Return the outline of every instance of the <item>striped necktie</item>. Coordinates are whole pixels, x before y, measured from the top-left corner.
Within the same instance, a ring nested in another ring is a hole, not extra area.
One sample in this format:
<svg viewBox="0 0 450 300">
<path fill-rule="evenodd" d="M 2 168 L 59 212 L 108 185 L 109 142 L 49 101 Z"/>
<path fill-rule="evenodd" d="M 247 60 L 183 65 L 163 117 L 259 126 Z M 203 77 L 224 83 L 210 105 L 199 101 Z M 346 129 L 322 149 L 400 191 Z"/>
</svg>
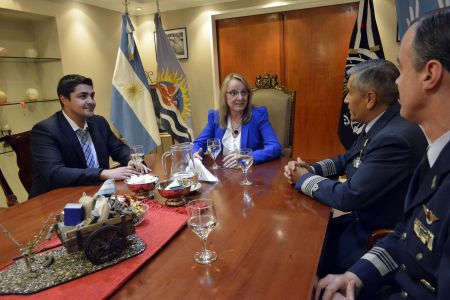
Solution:
<svg viewBox="0 0 450 300">
<path fill-rule="evenodd" d="M 88 141 L 88 130 L 78 129 L 76 133 L 80 141 L 85 158 L 86 162 L 88 168 L 95 168 L 95 162 L 94 158 L 90 145 Z"/>
</svg>

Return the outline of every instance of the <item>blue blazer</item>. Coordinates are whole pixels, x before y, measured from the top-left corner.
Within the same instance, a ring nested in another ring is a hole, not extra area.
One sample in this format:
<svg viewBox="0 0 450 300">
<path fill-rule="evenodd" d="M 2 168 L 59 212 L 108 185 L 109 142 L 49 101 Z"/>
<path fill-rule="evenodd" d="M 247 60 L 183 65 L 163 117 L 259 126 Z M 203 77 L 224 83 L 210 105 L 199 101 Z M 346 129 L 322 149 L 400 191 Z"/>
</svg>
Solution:
<svg viewBox="0 0 450 300">
<path fill-rule="evenodd" d="M 361 135 L 353 146 L 346 152 L 333 158 L 318 162 L 312 165 L 317 175 L 306 174 L 300 178 L 296 184 L 296 188 L 300 190 L 304 186 L 308 186 L 306 193 L 311 195 L 315 199 L 331 207 L 344 211 L 351 211 L 351 214 L 340 217 L 349 223 L 338 242 L 343 255 L 342 260 L 349 261 L 348 267 L 360 258 L 366 251 L 367 240 L 368 236 L 373 230 L 383 228 L 394 228 L 396 224 L 402 220 L 404 201 L 412 174 L 424 153 L 427 146 L 427 141 L 422 131 L 418 126 L 407 121 L 399 115 L 400 105 L 396 102 L 379 118 L 367 134 Z M 325 178 L 331 178 L 346 174 L 348 180 L 344 183 Z M 354 160 L 358 158 L 362 152 L 360 167 L 354 167 Z"/>
<path fill-rule="evenodd" d="M 29 197 L 33 197 L 59 187 L 86 185 L 92 185 L 100 183 L 99 175 L 102 170 L 109 168 L 109 157 L 123 165 L 127 164 L 130 158 L 130 151 L 128 146 L 123 143 L 113 134 L 108 123 L 103 117 L 96 115 L 89 119 L 87 122 L 90 134 L 94 144 L 100 168 L 87 168 L 87 166 L 82 148 L 76 134 L 65 118 L 61 111 L 59 111 L 47 119 L 38 123 L 32 128 L 31 135 L 31 146 L 33 162 L 33 178 L 31 191 Z"/>
<path fill-rule="evenodd" d="M 253 106 L 252 111 L 252 116 L 249 123 L 242 124 L 241 135 L 241 148 L 252 148 L 255 163 L 261 163 L 280 158 L 282 153 L 280 144 L 268 118 L 267 108 L 263 106 L 261 107 L 257 107 Z M 201 148 L 205 151 L 207 148 L 207 140 L 211 138 L 219 138 L 221 142 L 227 128 L 221 128 L 219 120 L 219 112 L 211 109 L 208 113 L 208 123 L 199 135 L 194 142 L 193 152 L 197 152 Z"/>
<path fill-rule="evenodd" d="M 370 295 L 382 285 L 386 283 L 392 284 L 396 282 L 397 286 L 416 299 L 448 299 L 450 294 L 450 230 L 450 142 L 448 142 L 430 170 L 428 161 L 424 159 L 421 165 L 417 168 L 411 181 L 405 201 L 404 221 L 397 226 L 395 232 L 380 240 L 364 259 L 360 259 L 350 270 L 363 280 L 364 286 L 363 293 Z M 400 300 L 400 292 L 394 296 Z"/>
</svg>

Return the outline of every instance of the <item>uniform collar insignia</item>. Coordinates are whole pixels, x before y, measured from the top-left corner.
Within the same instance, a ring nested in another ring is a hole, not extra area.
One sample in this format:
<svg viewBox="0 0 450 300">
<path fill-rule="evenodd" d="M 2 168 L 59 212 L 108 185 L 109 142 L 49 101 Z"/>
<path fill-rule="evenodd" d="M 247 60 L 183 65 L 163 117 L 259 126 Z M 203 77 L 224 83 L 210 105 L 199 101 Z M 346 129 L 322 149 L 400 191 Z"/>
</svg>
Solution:
<svg viewBox="0 0 450 300">
<path fill-rule="evenodd" d="M 430 225 L 436 221 L 439 221 L 439 218 L 429 209 L 424 205 L 423 204 L 423 208 L 425 215 L 427 224 Z"/>
<path fill-rule="evenodd" d="M 437 180 L 437 176 L 435 175 L 432 180 L 431 186 L 431 190 L 432 189 L 436 187 Z"/>
</svg>

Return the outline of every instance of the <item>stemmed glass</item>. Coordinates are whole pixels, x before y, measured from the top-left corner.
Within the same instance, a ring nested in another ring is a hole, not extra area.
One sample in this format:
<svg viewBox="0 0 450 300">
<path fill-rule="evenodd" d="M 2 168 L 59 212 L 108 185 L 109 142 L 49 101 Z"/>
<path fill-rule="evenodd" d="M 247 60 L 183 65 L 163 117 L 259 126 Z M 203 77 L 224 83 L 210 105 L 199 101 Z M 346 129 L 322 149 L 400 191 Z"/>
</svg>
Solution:
<svg viewBox="0 0 450 300">
<path fill-rule="evenodd" d="M 200 264 L 209 264 L 217 259 L 217 255 L 214 251 L 208 250 L 206 248 L 208 236 L 213 229 L 216 225 L 217 221 L 214 204 L 213 200 L 207 199 L 198 199 L 190 202 L 187 206 L 188 218 L 187 222 L 192 231 L 198 235 L 202 242 L 203 249 L 195 254 L 194 261 Z"/>
<path fill-rule="evenodd" d="M 216 159 L 219 154 L 221 150 L 221 144 L 220 139 L 217 138 L 207 139 L 207 149 L 214 161 L 214 163 L 212 167 L 214 169 L 219 169 L 219 167 L 216 162 Z"/>
<path fill-rule="evenodd" d="M 250 148 L 244 148 L 239 150 L 238 149 L 237 157 L 237 161 L 238 165 L 242 170 L 244 174 L 244 180 L 239 183 L 242 185 L 250 185 L 253 183 L 247 179 L 248 170 L 252 167 L 254 161 L 252 149 Z"/>
<path fill-rule="evenodd" d="M 137 166 L 141 164 L 143 162 L 144 152 L 144 147 L 141 145 L 135 145 L 131 147 L 131 158 L 135 163 Z"/>
</svg>

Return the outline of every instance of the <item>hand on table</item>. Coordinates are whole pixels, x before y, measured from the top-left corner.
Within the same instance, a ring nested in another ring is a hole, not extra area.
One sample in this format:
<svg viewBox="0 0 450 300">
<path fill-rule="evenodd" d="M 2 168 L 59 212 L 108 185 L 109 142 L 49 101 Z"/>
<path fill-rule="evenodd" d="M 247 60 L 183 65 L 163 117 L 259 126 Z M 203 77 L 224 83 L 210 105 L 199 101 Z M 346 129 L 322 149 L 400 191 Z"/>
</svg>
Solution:
<svg viewBox="0 0 450 300">
<path fill-rule="evenodd" d="M 234 152 L 232 152 L 224 157 L 222 161 L 223 165 L 223 167 L 228 168 L 235 168 L 235 169 L 239 167 L 237 161 L 238 153 Z"/>
<path fill-rule="evenodd" d="M 136 163 L 135 161 L 131 160 L 128 163 L 128 167 L 131 167 L 137 171 L 141 174 L 146 174 L 151 172 L 152 170 L 145 165 L 146 164 L 140 163 Z"/>
<path fill-rule="evenodd" d="M 201 148 L 199 148 L 198 151 L 193 154 L 194 158 L 199 158 L 197 159 L 203 160 L 202 153 L 203 155 L 203 149 Z"/>
<path fill-rule="evenodd" d="M 124 167 L 120 167 L 111 169 L 104 169 L 100 174 L 100 179 L 103 180 L 110 179 L 121 180 L 129 178 L 133 175 L 138 175 L 140 174 L 137 170 L 130 166 L 122 166 Z"/>
<path fill-rule="evenodd" d="M 295 183 L 299 178 L 305 174 L 310 173 L 314 173 L 314 169 L 308 164 L 299 157 L 298 157 L 296 161 L 289 161 L 287 165 L 285 165 L 284 170 L 284 175 L 287 179 L 290 184 L 295 184 Z"/>
<path fill-rule="evenodd" d="M 345 272 L 344 274 L 336 275 L 330 274 L 320 280 L 317 285 L 316 290 L 315 296 L 314 300 L 354 300 L 361 289 L 362 289 L 363 285 L 360 279 L 354 273 L 350 272 Z M 321 298 L 320 297 L 322 291 L 324 292 Z"/>
</svg>

